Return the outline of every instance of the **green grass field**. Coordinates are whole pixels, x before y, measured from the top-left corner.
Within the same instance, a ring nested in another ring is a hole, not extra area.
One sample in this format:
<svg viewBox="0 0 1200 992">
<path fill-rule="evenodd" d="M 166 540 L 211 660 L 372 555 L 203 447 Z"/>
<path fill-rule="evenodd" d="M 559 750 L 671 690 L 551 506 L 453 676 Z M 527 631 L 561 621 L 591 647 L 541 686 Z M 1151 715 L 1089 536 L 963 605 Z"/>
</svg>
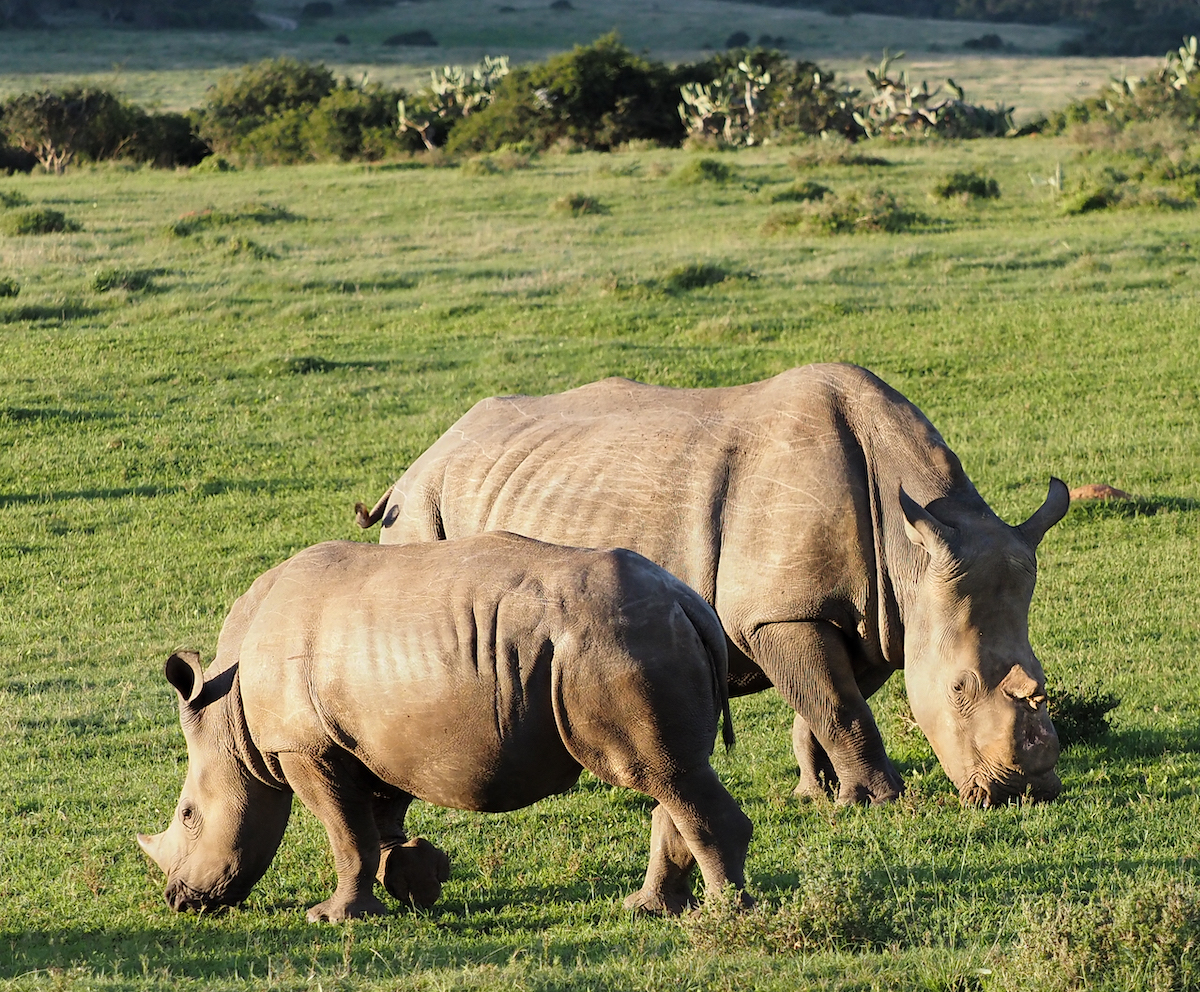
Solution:
<svg viewBox="0 0 1200 992">
<path fill-rule="evenodd" d="M 763 233 L 768 220 L 795 206 L 771 200 L 796 178 L 786 148 L 724 155 L 736 176 L 725 185 L 684 185 L 671 178 L 689 154 L 658 150 L 545 157 L 494 175 L 423 164 L 312 166 L 205 175 L 104 166 L 0 181 L 0 185 L 81 225 L 75 233 L 0 238 L 0 273 L 20 286 L 0 307 L 0 989 L 139 989 L 1094 989 L 1198 987 L 1194 889 L 1200 857 L 1200 681 L 1194 676 L 1200 629 L 1200 353 L 1195 306 L 1200 260 L 1194 213 L 1144 209 L 1064 217 L 1040 177 L 1077 167 L 1069 145 L 1043 139 L 872 147 L 890 166 L 821 166 L 803 175 L 841 192 L 861 185 L 887 188 L 924 216 L 911 231 L 893 234 Z M 906 713 L 900 676 L 872 701 L 909 791 L 899 804 L 871 810 L 794 802 L 789 713 L 773 693 L 734 701 L 739 747 L 714 765 L 757 826 L 747 868 L 762 908 L 743 920 L 716 913 L 686 922 L 630 918 L 619 901 L 640 883 L 648 847 L 649 801 L 585 777 L 578 789 L 521 812 L 491 817 L 417 806 L 409 825 L 451 853 L 455 873 L 436 909 L 336 927 L 305 924 L 303 909 L 328 895 L 334 874 L 322 829 L 298 804 L 276 862 L 242 908 L 214 917 L 176 916 L 162 903 L 162 877 L 137 849 L 132 835 L 167 825 L 187 760 L 162 659 L 179 645 L 212 654 L 225 610 L 260 571 L 323 538 L 359 538 L 352 503 L 372 500 L 473 401 L 498 392 L 551 392 L 613 374 L 679 386 L 734 384 L 826 359 L 863 363 L 912 398 L 939 427 L 986 498 L 1008 521 L 1022 520 L 1043 499 L 1049 475 L 1122 487 L 1135 501 L 1075 507 L 1044 541 L 1030 635 L 1054 683 L 1107 688 L 1122 697 L 1109 737 L 1063 755 L 1064 796 L 1046 807 L 965 810 Z M 974 205 L 931 201 L 925 194 L 943 173 L 976 166 L 999 179 L 1002 198 Z M 672 276 L 687 265 L 713 265 L 725 278 L 688 291 Z M 573 193 L 596 198 L 608 212 L 575 216 L 551 207 Z M 174 223 L 211 206 L 216 222 Z M 1101 921 L 1070 942 L 1072 920 Z"/>
</svg>

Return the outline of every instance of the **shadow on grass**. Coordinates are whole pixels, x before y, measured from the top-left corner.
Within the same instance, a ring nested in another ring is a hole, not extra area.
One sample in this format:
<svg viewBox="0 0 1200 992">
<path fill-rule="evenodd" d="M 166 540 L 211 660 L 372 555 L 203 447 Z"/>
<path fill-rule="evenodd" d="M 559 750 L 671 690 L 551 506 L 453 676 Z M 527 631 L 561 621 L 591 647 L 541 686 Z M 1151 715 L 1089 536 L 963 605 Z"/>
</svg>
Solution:
<svg viewBox="0 0 1200 992">
<path fill-rule="evenodd" d="M 65 303 L 57 305 L 27 305 L 0 309 L 0 323 L 7 324 L 25 322 L 67 321 L 95 316 L 101 312 L 100 308 L 85 306 L 75 303 Z"/>
<path fill-rule="evenodd" d="M 117 419 L 117 413 L 106 411 L 90 411 L 53 408 L 0 407 L 0 422 L 7 421 L 15 423 L 62 423 L 77 424 L 96 421 Z"/>
<path fill-rule="evenodd" d="M 44 493 L 0 494 L 0 508 L 14 505 L 45 504 L 83 500 L 89 501 L 98 500 L 121 499 L 130 497 L 155 498 L 185 494 L 189 495 L 214 496 L 231 493 L 244 494 L 272 494 L 307 490 L 309 486 L 295 479 L 259 479 L 234 482 L 214 481 L 193 485 L 152 485 L 60 491 Z"/>
<path fill-rule="evenodd" d="M 147 974 L 227 979 L 236 975 L 318 975 L 385 979 L 435 967 L 456 969 L 507 960 L 526 953 L 588 965 L 603 964 L 614 955 L 627 956 L 646 952 L 645 940 L 615 941 L 601 930 L 571 938 L 541 936 L 536 927 L 511 927 L 508 939 L 494 937 L 472 925 L 473 916 L 461 918 L 464 926 L 449 925 L 435 912 L 430 920 L 415 921 L 416 934 L 398 915 L 337 926 L 305 924 L 302 910 L 290 906 L 288 922 L 264 922 L 253 914 L 230 925 L 219 916 L 203 921 L 188 918 L 160 928 L 75 927 L 0 933 L 7 953 L 0 959 L 0 980 L 78 968 L 142 982 Z M 646 936 L 653 944 L 663 940 L 649 920 Z"/>
</svg>

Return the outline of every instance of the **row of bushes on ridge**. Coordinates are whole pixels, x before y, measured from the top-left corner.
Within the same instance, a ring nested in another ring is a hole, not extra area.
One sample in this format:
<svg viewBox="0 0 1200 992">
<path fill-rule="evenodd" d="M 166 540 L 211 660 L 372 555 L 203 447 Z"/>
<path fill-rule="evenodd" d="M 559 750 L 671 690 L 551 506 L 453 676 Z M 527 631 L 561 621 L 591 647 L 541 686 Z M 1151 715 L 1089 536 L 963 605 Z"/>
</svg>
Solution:
<svg viewBox="0 0 1200 992">
<path fill-rule="evenodd" d="M 610 35 L 538 64 L 510 69 L 507 58 L 487 58 L 475 67 L 448 66 L 432 74 L 429 84 L 414 94 L 366 82 L 338 81 L 328 68 L 281 57 L 225 74 L 210 91 L 203 105 L 187 114 L 150 113 L 105 91 L 80 87 L 18 95 L 0 104 L 0 169 L 30 168 L 34 160 L 50 171 L 61 171 L 72 162 L 122 157 L 166 167 L 194 165 L 209 155 L 244 163 L 281 164 L 320 160 L 376 160 L 425 148 L 443 147 L 451 154 L 488 152 L 515 146 L 527 154 L 553 147 L 605 150 L 633 141 L 718 147 L 792 141 L 804 135 L 827 134 L 848 138 L 914 136 L 967 138 L 1025 133 L 1013 127 L 1011 108 L 972 105 L 952 79 L 933 89 L 891 68 L 904 54 L 885 54 L 863 92 L 847 86 L 816 65 L 767 49 L 732 49 L 699 62 L 671 67 L 635 54 Z M 1074 103 L 1043 125 L 1053 132 L 1098 118 L 1118 123 L 1167 117 L 1192 130 L 1200 126 L 1200 70 L 1194 39 L 1169 55 L 1162 70 L 1151 80 L 1122 80 L 1100 97 Z"/>
</svg>

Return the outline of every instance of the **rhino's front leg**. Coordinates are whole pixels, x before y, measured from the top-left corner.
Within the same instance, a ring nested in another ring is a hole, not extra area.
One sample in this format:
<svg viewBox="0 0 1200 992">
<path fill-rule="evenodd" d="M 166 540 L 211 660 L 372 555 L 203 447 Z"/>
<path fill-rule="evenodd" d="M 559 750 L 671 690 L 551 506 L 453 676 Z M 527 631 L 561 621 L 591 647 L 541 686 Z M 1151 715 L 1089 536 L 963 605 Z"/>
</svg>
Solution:
<svg viewBox="0 0 1200 992">
<path fill-rule="evenodd" d="M 373 892 L 380 856 L 380 839 L 373 808 L 373 792 L 364 778 L 368 773 L 352 758 L 345 760 L 335 757 L 323 760 L 293 753 L 281 753 L 279 764 L 292 790 L 323 824 L 331 845 L 337 877 L 337 887 L 331 898 L 310 908 L 306 915 L 310 922 L 325 921 L 335 922 L 370 915 L 384 915 L 388 910 Z"/>
<path fill-rule="evenodd" d="M 809 796 L 823 793 L 822 773 L 828 786 L 837 783 L 839 803 L 886 803 L 900 796 L 903 782 L 887 755 L 877 725 L 854 676 L 850 657 L 841 634 L 832 625 L 821 622 L 785 622 L 762 625 L 749 637 L 756 661 L 799 717 L 793 728 L 793 743 L 801 770 L 800 794 Z"/>
</svg>

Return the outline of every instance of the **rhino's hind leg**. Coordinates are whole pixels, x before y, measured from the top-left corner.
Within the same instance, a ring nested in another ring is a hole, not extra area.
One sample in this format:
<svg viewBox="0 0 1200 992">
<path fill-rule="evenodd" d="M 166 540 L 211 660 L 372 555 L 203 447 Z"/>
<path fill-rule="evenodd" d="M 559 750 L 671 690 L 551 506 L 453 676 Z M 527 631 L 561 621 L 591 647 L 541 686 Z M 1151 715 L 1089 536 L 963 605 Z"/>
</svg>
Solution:
<svg viewBox="0 0 1200 992">
<path fill-rule="evenodd" d="M 688 846 L 665 807 L 660 804 L 654 808 L 652 819 L 650 860 L 642 887 L 624 900 L 625 909 L 660 915 L 678 915 L 698 904 L 691 890 L 690 878 L 696 862 Z"/>
<path fill-rule="evenodd" d="M 450 878 L 450 863 L 447 855 L 424 838 L 417 837 L 382 849 L 378 878 L 388 892 L 403 905 L 419 909 L 426 909 L 433 906 L 441 896 L 441 885 Z"/>
<path fill-rule="evenodd" d="M 793 793 L 798 799 L 827 799 L 837 795 L 838 783 L 837 776 L 831 761 L 802 716 L 797 713 L 794 718 L 792 734 L 793 748 L 799 770 L 799 781 Z"/>
<path fill-rule="evenodd" d="M 296 753 L 280 753 L 278 762 L 293 791 L 325 827 L 332 850 L 337 879 L 337 888 L 331 898 L 309 908 L 306 916 L 310 922 L 326 921 L 333 922 L 371 915 L 385 915 L 388 909 L 373 893 L 380 856 L 380 837 L 373 809 L 373 791 L 364 783 L 368 772 L 352 758 L 340 762 L 336 757 L 323 760 Z M 348 762 L 353 762 L 358 767 L 347 767 Z"/>
<path fill-rule="evenodd" d="M 698 865 L 705 882 L 706 898 L 723 892 L 730 886 L 737 890 L 737 900 L 742 907 L 752 906 L 754 901 L 745 891 L 744 864 L 753 828 L 751 822 L 723 786 L 710 766 L 706 764 L 675 779 L 661 796 L 652 818 L 651 857 L 642 889 L 625 899 L 625 908 L 657 913 L 678 914 L 696 904 L 689 881 L 693 867 Z"/>
<path fill-rule="evenodd" d="M 450 878 L 450 861 L 445 853 L 423 838 L 408 838 L 405 829 L 405 818 L 413 797 L 403 791 L 390 789 L 376 794 L 374 798 L 374 816 L 380 839 L 380 857 L 377 878 L 387 891 L 404 906 L 425 909 L 434 905 L 440 897 L 442 884 Z"/>
</svg>

